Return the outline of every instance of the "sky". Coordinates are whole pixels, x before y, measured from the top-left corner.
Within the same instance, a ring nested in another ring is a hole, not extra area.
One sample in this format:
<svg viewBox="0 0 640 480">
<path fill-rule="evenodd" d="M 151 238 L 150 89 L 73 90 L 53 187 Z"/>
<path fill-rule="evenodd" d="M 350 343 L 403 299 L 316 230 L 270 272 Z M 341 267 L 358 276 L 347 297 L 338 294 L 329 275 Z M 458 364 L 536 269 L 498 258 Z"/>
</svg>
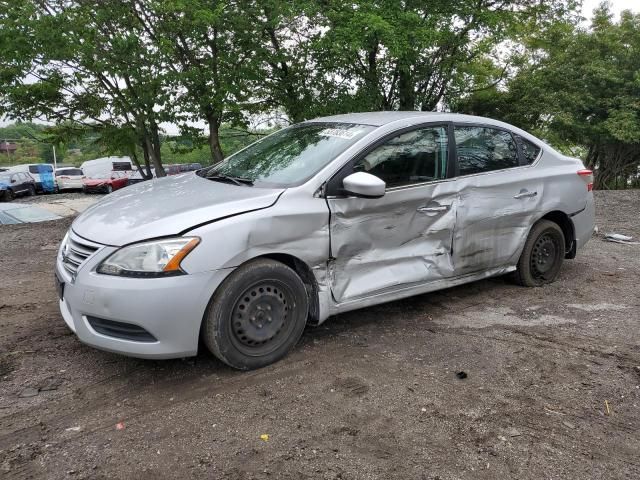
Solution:
<svg viewBox="0 0 640 480">
<path fill-rule="evenodd" d="M 627 9 L 631 10 L 635 13 L 640 13 L 640 0 L 608 0 L 608 2 L 611 6 L 611 9 L 615 16 L 616 21 L 618 19 L 621 11 Z M 593 10 L 603 1 L 601 0 L 583 0 L 582 15 L 587 18 L 587 20 L 591 18 Z M 178 134 L 177 128 L 173 125 L 163 125 L 168 134 Z M 0 119 L 0 127 L 14 122 L 11 121 L 7 121 L 1 118 Z"/>
<path fill-rule="evenodd" d="M 640 13 L 640 0 L 609 0 L 609 4 L 611 5 L 611 9 L 615 14 L 615 18 L 619 20 L 619 15 L 622 10 L 630 10 L 636 13 Z M 602 0 L 583 0 L 583 4 L 582 13 L 585 18 L 590 18 L 594 9 L 600 4 Z"/>
</svg>

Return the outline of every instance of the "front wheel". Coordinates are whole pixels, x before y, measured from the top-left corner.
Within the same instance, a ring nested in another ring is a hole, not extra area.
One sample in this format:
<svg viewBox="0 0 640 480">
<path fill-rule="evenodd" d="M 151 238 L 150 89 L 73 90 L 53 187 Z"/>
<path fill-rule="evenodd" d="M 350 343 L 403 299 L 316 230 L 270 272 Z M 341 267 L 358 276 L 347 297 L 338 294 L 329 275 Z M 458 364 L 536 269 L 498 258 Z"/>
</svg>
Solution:
<svg viewBox="0 0 640 480">
<path fill-rule="evenodd" d="M 110 185 L 108 185 L 106 191 L 107 194 L 109 194 L 113 192 L 113 187 Z"/>
<path fill-rule="evenodd" d="M 527 239 L 515 273 L 515 281 L 521 285 L 529 287 L 536 287 L 553 282 L 557 278 L 565 256 L 565 238 L 562 230 L 556 223 L 546 220 L 541 220 L 534 225 Z"/>
<path fill-rule="evenodd" d="M 260 368 L 275 362 L 285 356 L 298 341 L 305 327 L 308 311 L 308 301 L 305 286 L 294 270 L 279 262 L 268 259 L 257 259 L 237 268 L 222 284 L 212 298 L 203 321 L 202 335 L 204 342 L 210 351 L 223 362 L 236 369 L 245 370 Z"/>
<path fill-rule="evenodd" d="M 5 192 L 5 197 L 4 197 L 6 201 L 11 201 L 15 199 L 15 194 L 13 190 L 9 189 L 8 188 Z"/>
</svg>

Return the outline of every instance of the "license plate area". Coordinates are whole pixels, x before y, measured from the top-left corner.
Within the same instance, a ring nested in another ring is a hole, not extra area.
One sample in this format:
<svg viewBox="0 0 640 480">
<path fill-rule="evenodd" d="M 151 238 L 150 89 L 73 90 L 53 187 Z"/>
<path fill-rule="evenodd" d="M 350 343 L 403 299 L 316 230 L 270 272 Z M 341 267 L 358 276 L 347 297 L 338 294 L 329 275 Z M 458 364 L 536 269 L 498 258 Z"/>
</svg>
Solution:
<svg viewBox="0 0 640 480">
<path fill-rule="evenodd" d="M 54 274 L 54 281 L 57 294 L 60 300 L 62 300 L 64 295 L 64 282 L 59 278 L 57 274 Z"/>
</svg>

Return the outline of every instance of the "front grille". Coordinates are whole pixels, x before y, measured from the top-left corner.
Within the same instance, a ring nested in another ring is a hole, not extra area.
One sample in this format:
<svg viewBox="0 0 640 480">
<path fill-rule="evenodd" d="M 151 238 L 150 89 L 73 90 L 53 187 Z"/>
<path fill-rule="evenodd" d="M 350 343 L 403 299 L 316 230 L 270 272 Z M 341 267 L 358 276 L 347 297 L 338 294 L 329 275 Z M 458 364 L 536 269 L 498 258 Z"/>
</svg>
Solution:
<svg viewBox="0 0 640 480">
<path fill-rule="evenodd" d="M 74 235 L 70 232 L 66 243 L 62 248 L 63 257 L 62 262 L 63 266 L 68 273 L 74 278 L 80 266 L 92 255 L 99 249 L 99 246 L 91 243 Z"/>
<path fill-rule="evenodd" d="M 156 342 L 157 340 L 153 335 L 143 328 L 137 325 L 94 317 L 92 316 L 87 316 L 87 319 L 92 328 L 97 332 L 104 335 L 116 338 L 140 342 Z"/>
</svg>

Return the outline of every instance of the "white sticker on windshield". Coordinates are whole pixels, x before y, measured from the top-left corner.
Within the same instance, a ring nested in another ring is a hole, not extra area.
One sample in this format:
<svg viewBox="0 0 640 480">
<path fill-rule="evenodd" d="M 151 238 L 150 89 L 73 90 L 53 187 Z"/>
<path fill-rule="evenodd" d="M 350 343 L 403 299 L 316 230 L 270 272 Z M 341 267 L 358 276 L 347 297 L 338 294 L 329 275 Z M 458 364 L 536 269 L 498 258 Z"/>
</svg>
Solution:
<svg viewBox="0 0 640 480">
<path fill-rule="evenodd" d="M 320 135 L 324 136 L 340 138 L 345 139 L 351 139 L 359 132 L 335 128 L 327 128 L 319 132 Z"/>
</svg>

